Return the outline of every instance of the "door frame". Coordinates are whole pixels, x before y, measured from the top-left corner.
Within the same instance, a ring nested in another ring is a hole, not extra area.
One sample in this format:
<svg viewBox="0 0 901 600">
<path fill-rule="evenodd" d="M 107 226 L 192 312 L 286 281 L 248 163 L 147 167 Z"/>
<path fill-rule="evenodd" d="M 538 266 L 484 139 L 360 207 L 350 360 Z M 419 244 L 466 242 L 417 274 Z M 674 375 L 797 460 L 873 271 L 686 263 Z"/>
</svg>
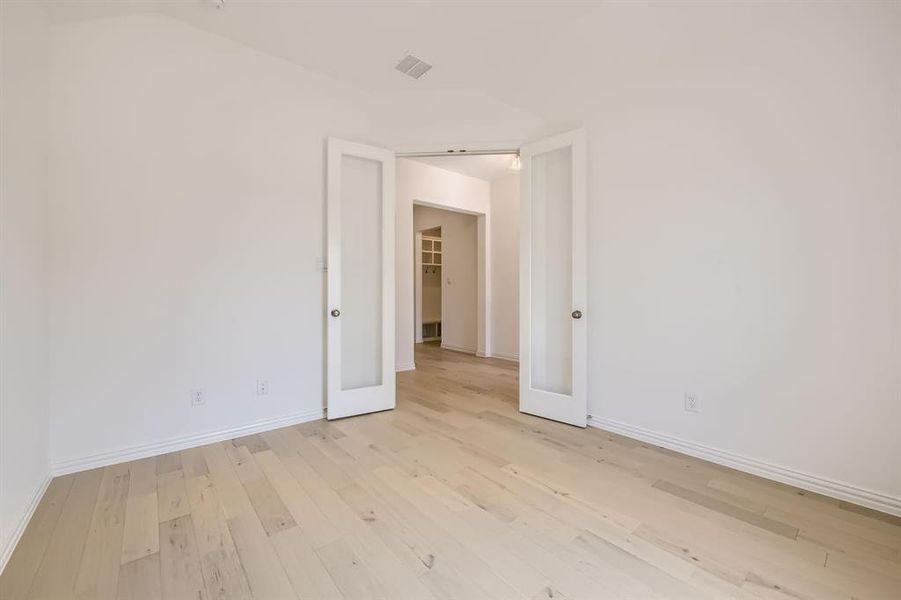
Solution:
<svg viewBox="0 0 901 600">
<path fill-rule="evenodd" d="M 413 274 L 408 287 L 403 286 L 400 278 L 396 278 L 398 310 L 405 311 L 403 303 L 409 301 L 409 314 L 399 321 L 401 330 L 406 329 L 411 341 L 409 345 L 402 341 L 402 346 L 397 347 L 397 372 L 415 370 L 415 348 L 418 324 L 416 319 L 415 252 L 408 258 L 403 257 L 403 246 L 415 251 L 415 235 L 412 212 L 405 209 L 408 201 L 411 205 L 416 204 L 481 216 L 478 223 L 481 247 L 486 257 L 483 268 L 481 260 L 479 268 L 485 272 L 479 274 L 480 285 L 486 285 L 486 292 L 479 295 L 486 299 L 484 310 L 480 308 L 478 318 L 484 323 L 486 334 L 478 337 L 476 355 L 482 357 L 493 357 L 491 345 L 491 260 L 490 208 L 484 212 L 469 210 L 465 207 L 448 204 L 436 198 L 417 198 L 410 196 L 401 199 L 399 186 L 397 212 L 397 228 L 403 238 L 398 241 L 398 254 L 397 273 L 409 271 Z M 409 155 L 421 155 L 442 156 L 462 154 L 464 147 L 469 156 L 476 156 L 481 153 L 504 154 L 517 153 L 523 140 L 493 142 L 474 141 L 445 144 L 400 144 L 391 147 L 397 158 L 415 158 Z M 512 360 L 507 356 L 498 358 Z"/>
<path fill-rule="evenodd" d="M 422 330 L 422 286 L 423 288 L 421 247 L 423 237 L 422 232 L 415 231 L 415 219 L 414 221 L 414 269 L 413 273 L 414 291 L 415 296 L 414 301 L 414 344 L 423 343 Z M 444 300 L 442 296 L 442 311 Z"/>
<path fill-rule="evenodd" d="M 474 354 L 482 359 L 491 355 L 491 297 L 490 230 L 490 217 L 488 213 L 465 210 L 437 201 L 426 202 L 413 198 L 413 211 L 418 206 L 433 208 L 475 217 L 478 231 L 476 239 L 476 319 L 476 346 Z M 415 256 L 420 250 L 415 247 L 413 257 L 414 264 L 413 279 L 414 290 L 413 311 L 413 336 L 414 348 L 422 336 L 422 278 L 421 257 Z M 441 347 L 463 352 L 469 352 L 469 348 L 446 347 L 442 338 Z M 421 232 L 417 231 L 414 223 L 413 230 L 413 240 L 421 240 Z M 444 301 L 444 286 L 442 282 L 442 304 Z M 441 245 L 443 249 L 447 242 L 442 238 Z M 447 276 L 442 272 L 442 280 Z"/>
<path fill-rule="evenodd" d="M 490 212 L 481 212 L 461 209 L 438 200 L 423 201 L 414 198 L 412 204 L 413 211 L 418 206 L 473 216 L 477 219 L 477 296 L 476 310 L 477 314 L 476 327 L 477 325 L 475 355 L 481 357 L 491 357 L 491 327 L 490 320 L 491 310 L 490 251 Z M 421 232 L 416 232 L 414 220 L 413 232 L 414 242 L 414 345 L 421 342 L 422 318 L 421 301 L 421 256 L 417 256 L 419 252 L 418 242 L 421 238 Z M 442 282 L 442 313 L 445 305 L 444 286 Z M 451 350 L 469 352 L 469 349 L 447 347 Z M 442 248 L 447 242 L 442 238 Z M 442 339 L 442 348 L 446 347 Z M 444 272 L 442 278 L 446 277 Z"/>
</svg>

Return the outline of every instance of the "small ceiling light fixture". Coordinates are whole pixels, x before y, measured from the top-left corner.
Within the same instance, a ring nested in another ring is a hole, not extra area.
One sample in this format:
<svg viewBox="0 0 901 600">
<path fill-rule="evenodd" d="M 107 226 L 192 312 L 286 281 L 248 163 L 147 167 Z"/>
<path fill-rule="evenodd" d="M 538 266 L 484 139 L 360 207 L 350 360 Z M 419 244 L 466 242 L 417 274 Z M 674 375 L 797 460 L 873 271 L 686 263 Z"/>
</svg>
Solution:
<svg viewBox="0 0 901 600">
<path fill-rule="evenodd" d="M 224 8 L 225 4 L 225 0 L 209 0 L 209 1 L 216 9 L 220 9 Z"/>
<path fill-rule="evenodd" d="M 521 171 L 522 166 L 520 154 L 514 154 L 509 167 L 511 171 L 517 172 Z"/>
<path fill-rule="evenodd" d="M 416 57 L 408 53 L 405 57 L 398 62 L 395 69 L 415 79 L 419 79 L 433 67 L 429 64 Z"/>
</svg>

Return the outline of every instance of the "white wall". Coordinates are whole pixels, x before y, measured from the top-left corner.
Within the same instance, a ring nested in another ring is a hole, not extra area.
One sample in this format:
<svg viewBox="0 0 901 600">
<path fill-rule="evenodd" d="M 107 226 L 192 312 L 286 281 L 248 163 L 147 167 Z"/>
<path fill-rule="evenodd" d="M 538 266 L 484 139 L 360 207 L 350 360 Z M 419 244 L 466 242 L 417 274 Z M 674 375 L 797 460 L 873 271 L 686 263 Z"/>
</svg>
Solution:
<svg viewBox="0 0 901 600">
<path fill-rule="evenodd" d="M 5 564 L 37 496 L 49 476 L 47 392 L 46 263 L 45 256 L 47 208 L 47 102 L 48 76 L 46 15 L 38 4 L 4 0 L 0 5 L 0 140 L 0 315 L 0 571 Z"/>
<path fill-rule="evenodd" d="M 519 198 L 520 178 L 519 173 L 510 173 L 491 181 L 490 188 L 491 223 L 491 239 L 492 345 L 492 355 L 504 358 L 517 359 L 519 351 L 519 312 Z"/>
<path fill-rule="evenodd" d="M 485 139 L 517 139 L 537 120 L 498 101 L 479 101 L 480 94 L 427 95 L 431 100 L 411 111 L 420 95 L 364 93 L 290 63 L 163 16 L 147 15 L 65 22 L 52 27 L 51 247 L 50 370 L 52 461 L 59 471 L 120 459 L 128 449 L 150 450 L 168 442 L 190 443 L 202 434 L 320 414 L 323 403 L 324 275 L 316 270 L 317 258 L 324 256 L 323 150 L 325 136 L 334 135 L 366 143 L 426 145 L 478 132 Z M 412 366 L 412 279 L 398 282 L 398 314 L 407 314 L 402 333 L 409 342 L 406 361 Z M 488 212 L 488 183 L 467 183 L 480 194 L 454 193 L 448 198 L 464 210 Z M 412 235 L 412 194 L 398 205 L 398 219 Z M 206 407 L 190 409 L 188 395 L 194 387 L 205 390 Z M 272 393 L 263 399 L 254 394 L 256 378 L 268 378 Z M 398 264 L 412 264 L 412 242 L 398 248 Z"/>
<path fill-rule="evenodd" d="M 414 206 L 414 231 L 419 232 L 436 227 L 441 227 L 442 241 L 442 264 L 440 273 L 442 332 L 442 346 L 457 350 L 476 353 L 478 345 L 478 233 L 477 216 L 422 206 Z"/>
<path fill-rule="evenodd" d="M 447 207 L 459 211 L 475 214 L 490 214 L 490 184 L 486 181 L 458 174 L 408 159 L 398 159 L 396 175 L 397 194 L 396 211 L 396 235 L 398 242 L 396 248 L 396 364 L 398 369 L 408 369 L 414 366 L 414 239 L 413 203 Z"/>
<path fill-rule="evenodd" d="M 901 255 L 899 124 L 901 40 L 897 4 L 729 5 L 602 5 L 567 34 L 591 72 L 565 70 L 529 62 L 534 88 L 515 95 L 556 123 L 586 124 L 589 130 L 589 310 L 590 410 L 595 416 L 901 498 L 901 440 L 892 424 L 901 421 Z M 361 114 L 371 99 L 289 64 L 164 19 L 138 18 L 68 24 L 56 30 L 54 95 L 52 368 L 54 461 L 321 407 L 322 278 L 312 263 L 322 253 L 322 137 L 328 133 L 388 144 L 526 138 L 535 121 L 521 115 L 496 119 L 497 103 L 470 102 L 459 115 L 449 101 L 438 116 L 426 107 L 445 92 L 382 99 L 376 135 Z M 398 280 L 398 364 L 412 363 L 412 281 Z M 401 170 L 416 166 L 398 161 L 398 231 L 412 232 L 412 195 L 402 195 Z M 259 375 L 270 378 L 274 392 L 261 404 L 247 388 Z M 206 409 L 187 409 L 187 389 L 204 386 L 209 397 Z M 398 274 L 412 271 L 412 243 L 398 246 Z M 681 410 L 685 390 L 700 396 L 701 414 Z M 412 126 L 399 107 L 418 106 Z"/>
<path fill-rule="evenodd" d="M 164 17 L 140 16 L 66 24 L 53 29 L 51 204 L 52 249 L 51 356 L 52 459 L 58 466 L 74 468 L 121 450 L 284 417 L 290 419 L 320 415 L 323 406 L 324 274 L 317 270 L 316 258 L 324 256 L 324 137 L 331 135 L 366 140 L 365 106 L 354 90 L 285 62 Z M 191 409 L 188 392 L 196 387 L 205 391 L 206 406 Z M 267 396 L 255 395 L 256 379 L 267 378 L 272 392 Z"/>
<path fill-rule="evenodd" d="M 901 205 L 901 11 L 898 5 L 832 4 L 682 10 L 611 8 L 603 27 L 591 22 L 570 35 L 578 39 L 588 32 L 604 40 L 604 52 L 582 58 L 594 68 L 595 94 L 586 96 L 590 152 L 589 361 L 590 412 L 599 417 L 894 497 L 901 511 Z M 683 411 L 683 393 L 697 393 L 702 407 L 699 415 Z"/>
</svg>

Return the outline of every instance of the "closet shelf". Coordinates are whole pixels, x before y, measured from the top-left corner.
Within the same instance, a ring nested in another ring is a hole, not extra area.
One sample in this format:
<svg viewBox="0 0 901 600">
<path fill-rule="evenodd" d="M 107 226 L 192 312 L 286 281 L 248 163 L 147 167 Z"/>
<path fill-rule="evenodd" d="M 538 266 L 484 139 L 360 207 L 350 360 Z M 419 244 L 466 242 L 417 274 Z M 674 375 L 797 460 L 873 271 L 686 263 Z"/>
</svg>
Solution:
<svg viewBox="0 0 901 600">
<path fill-rule="evenodd" d="M 429 236 L 422 236 L 422 262 L 423 266 L 441 266 L 442 262 L 442 245 L 441 238 Z"/>
</svg>

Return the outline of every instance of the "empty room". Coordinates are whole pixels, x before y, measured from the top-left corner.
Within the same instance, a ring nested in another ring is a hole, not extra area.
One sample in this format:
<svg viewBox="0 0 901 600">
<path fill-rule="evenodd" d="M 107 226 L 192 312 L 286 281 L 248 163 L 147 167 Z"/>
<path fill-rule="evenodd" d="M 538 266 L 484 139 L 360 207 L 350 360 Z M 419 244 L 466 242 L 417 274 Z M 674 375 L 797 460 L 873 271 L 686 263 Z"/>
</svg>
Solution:
<svg viewBox="0 0 901 600">
<path fill-rule="evenodd" d="M 435 0 L 0 0 L 0 600 L 349 600 L 860 599 L 901 599 L 901 2 L 894 0 Z"/>
</svg>

